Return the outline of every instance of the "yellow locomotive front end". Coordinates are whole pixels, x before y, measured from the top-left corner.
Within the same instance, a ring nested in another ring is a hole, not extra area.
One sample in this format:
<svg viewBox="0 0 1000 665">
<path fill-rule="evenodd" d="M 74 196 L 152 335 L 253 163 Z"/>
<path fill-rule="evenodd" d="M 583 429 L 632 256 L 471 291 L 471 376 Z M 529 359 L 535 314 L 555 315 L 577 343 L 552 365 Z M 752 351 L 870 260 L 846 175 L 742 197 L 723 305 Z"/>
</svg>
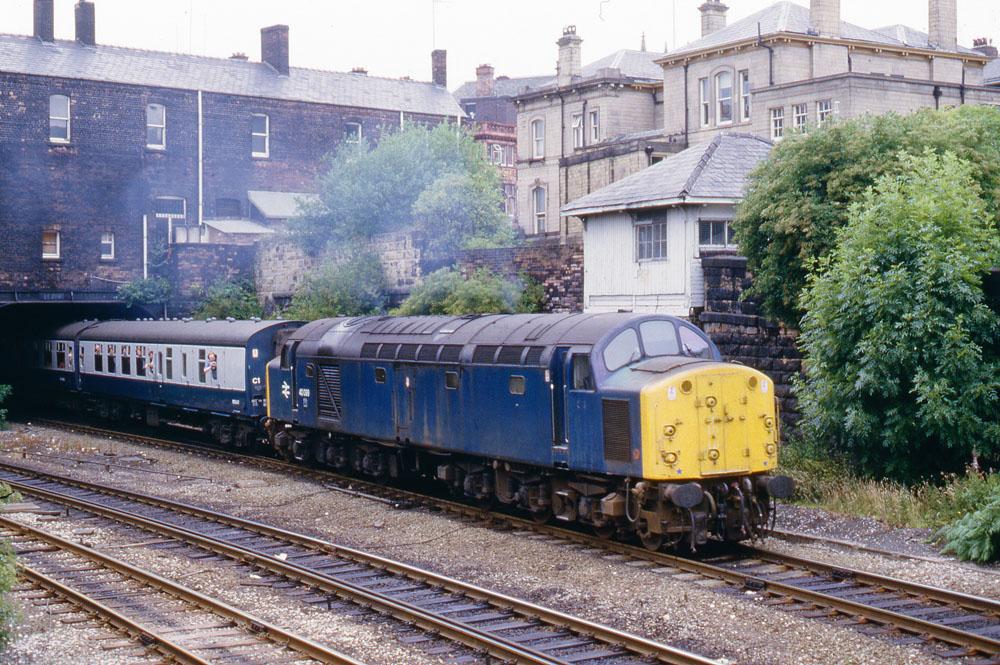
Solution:
<svg viewBox="0 0 1000 665">
<path fill-rule="evenodd" d="M 770 475 L 777 465 L 779 440 L 778 408 L 773 382 L 762 372 L 741 365 L 713 362 L 677 367 L 645 385 L 640 394 L 643 480 L 633 490 L 638 508 L 639 535 L 651 547 L 687 541 L 692 548 L 704 542 L 710 534 L 728 542 L 763 537 L 776 499 L 789 497 L 794 487 L 788 477 Z"/>
</svg>

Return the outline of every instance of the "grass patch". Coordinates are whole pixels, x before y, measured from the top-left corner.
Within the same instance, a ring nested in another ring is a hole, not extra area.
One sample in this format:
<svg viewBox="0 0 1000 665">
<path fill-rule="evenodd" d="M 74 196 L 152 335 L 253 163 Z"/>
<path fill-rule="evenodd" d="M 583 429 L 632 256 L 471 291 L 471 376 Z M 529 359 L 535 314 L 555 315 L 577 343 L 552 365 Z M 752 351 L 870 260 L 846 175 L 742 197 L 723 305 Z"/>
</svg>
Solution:
<svg viewBox="0 0 1000 665">
<path fill-rule="evenodd" d="M 17 618 L 17 614 L 9 596 L 9 592 L 13 587 L 16 581 L 15 556 L 9 542 L 3 539 L 0 543 L 0 652 L 6 647 L 11 639 L 12 629 Z M 4 483 L 0 483 L 0 503 L 18 502 L 23 497 Z"/>
</svg>

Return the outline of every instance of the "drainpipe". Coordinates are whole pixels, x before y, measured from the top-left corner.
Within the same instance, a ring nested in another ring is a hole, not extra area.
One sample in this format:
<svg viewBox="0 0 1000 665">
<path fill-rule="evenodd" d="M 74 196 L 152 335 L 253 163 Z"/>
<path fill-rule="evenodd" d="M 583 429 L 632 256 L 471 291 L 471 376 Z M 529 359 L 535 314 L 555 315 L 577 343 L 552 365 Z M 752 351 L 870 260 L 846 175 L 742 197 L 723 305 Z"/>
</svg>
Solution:
<svg viewBox="0 0 1000 665">
<path fill-rule="evenodd" d="M 933 91 L 933 96 L 935 100 L 935 109 L 938 110 L 940 109 L 940 100 L 943 94 L 943 92 L 940 86 L 935 85 Z"/>
<path fill-rule="evenodd" d="M 758 37 L 757 44 L 758 46 L 766 49 L 769 53 L 769 85 L 774 86 L 774 49 L 764 43 L 762 37 L 761 25 L 758 21 Z"/>
<path fill-rule="evenodd" d="M 143 214 L 143 234 L 142 238 L 143 244 L 143 258 L 142 263 L 143 279 L 148 279 L 148 215 Z"/>
<path fill-rule="evenodd" d="M 960 87 L 960 105 L 965 105 L 966 101 L 966 70 L 963 62 L 962 69 L 962 75 Z"/>
<path fill-rule="evenodd" d="M 685 148 L 687 147 L 689 140 L 690 123 L 689 122 L 689 83 L 688 81 L 689 63 L 685 61 L 684 68 L 684 140 Z"/>
<path fill-rule="evenodd" d="M 198 117 L 198 206 L 198 219 L 199 243 L 201 239 L 203 220 L 203 193 L 204 165 L 203 160 L 204 156 L 203 143 L 203 98 L 202 91 L 198 90 L 197 95 Z"/>
<path fill-rule="evenodd" d="M 562 168 L 562 162 L 565 157 L 565 99 L 561 91 L 559 94 L 560 102 L 560 129 L 560 168 Z M 568 193 L 568 166 L 564 172 L 561 195 L 557 200 L 560 207 L 564 204 Z M 560 235 L 563 236 L 564 225 L 561 216 L 556 216 L 560 227 Z M 568 231 L 568 221 L 565 226 Z"/>
</svg>

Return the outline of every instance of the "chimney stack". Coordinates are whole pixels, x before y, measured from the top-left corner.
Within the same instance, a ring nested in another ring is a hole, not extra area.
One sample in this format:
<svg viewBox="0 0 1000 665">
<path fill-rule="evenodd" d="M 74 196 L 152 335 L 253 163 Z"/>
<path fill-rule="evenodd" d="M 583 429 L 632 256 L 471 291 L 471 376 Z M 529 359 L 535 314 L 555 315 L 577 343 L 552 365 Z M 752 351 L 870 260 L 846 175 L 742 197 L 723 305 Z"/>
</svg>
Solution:
<svg viewBox="0 0 1000 665">
<path fill-rule="evenodd" d="M 289 27 L 285 25 L 274 25 L 261 29 L 261 60 L 275 69 L 279 74 L 287 76 L 290 72 L 289 63 Z"/>
<path fill-rule="evenodd" d="M 992 40 L 985 38 L 975 38 L 973 44 L 973 50 L 974 50 L 991 59 L 994 59 L 998 57 L 998 48 L 992 45 Z"/>
<path fill-rule="evenodd" d="M 698 8 L 702 16 L 701 20 L 703 37 L 722 29 L 726 26 L 726 13 L 729 8 L 719 0 L 707 0 Z"/>
<path fill-rule="evenodd" d="M 957 0 L 929 0 L 929 40 L 931 47 L 947 51 L 957 51 Z"/>
<path fill-rule="evenodd" d="M 840 37 L 841 10 L 840 5 L 840 0 L 811 0 L 810 5 L 810 24 L 813 31 L 820 36 L 831 37 Z"/>
<path fill-rule="evenodd" d="M 76 41 L 84 45 L 92 46 L 96 45 L 95 8 L 94 3 L 84 0 L 82 0 L 75 5 L 75 15 Z"/>
<path fill-rule="evenodd" d="M 581 62 L 581 47 L 582 39 L 576 35 L 576 25 L 569 25 L 564 28 L 562 37 L 556 42 L 559 48 L 557 70 L 557 85 L 561 86 L 571 85 L 573 77 L 580 76 L 582 67 Z"/>
<path fill-rule="evenodd" d="M 34 0 L 34 36 L 44 42 L 54 42 L 54 15 L 53 0 Z"/>
<path fill-rule="evenodd" d="M 437 49 L 432 51 L 432 80 L 434 84 L 443 87 L 447 88 L 447 51 L 442 49 Z"/>
<path fill-rule="evenodd" d="M 495 88 L 494 69 L 490 64 L 484 64 L 477 67 L 476 72 L 477 80 L 476 93 L 477 97 L 488 97 L 493 96 Z"/>
</svg>

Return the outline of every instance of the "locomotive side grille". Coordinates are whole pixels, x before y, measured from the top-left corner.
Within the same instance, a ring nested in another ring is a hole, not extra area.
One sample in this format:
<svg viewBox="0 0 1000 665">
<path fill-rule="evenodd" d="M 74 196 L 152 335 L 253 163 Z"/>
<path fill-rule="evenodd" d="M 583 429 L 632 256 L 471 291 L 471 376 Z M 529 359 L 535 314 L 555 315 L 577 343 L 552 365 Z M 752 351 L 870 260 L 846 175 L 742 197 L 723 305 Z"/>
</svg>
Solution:
<svg viewBox="0 0 1000 665">
<path fill-rule="evenodd" d="M 622 462 L 629 462 L 632 443 L 631 435 L 630 409 L 628 400 L 602 399 L 603 417 L 604 457 L 608 460 Z"/>
<path fill-rule="evenodd" d="M 442 348 L 439 359 L 440 362 L 449 363 L 456 363 L 459 361 L 463 346 L 459 345 L 444 345 Z"/>
<path fill-rule="evenodd" d="M 379 345 L 378 343 L 365 343 L 362 347 L 360 354 L 360 358 L 376 358 Z"/>
<path fill-rule="evenodd" d="M 539 365 L 541 361 L 541 357 L 544 351 L 545 347 L 541 346 L 531 346 L 524 358 L 523 365 Z"/>
<path fill-rule="evenodd" d="M 498 364 L 513 365 L 521 364 L 521 357 L 525 348 L 524 346 L 502 346 L 497 361 Z"/>
<path fill-rule="evenodd" d="M 438 351 L 440 349 L 440 345 L 426 344 L 421 347 L 417 356 L 417 360 L 422 361 L 428 361 L 432 362 L 436 360 Z"/>
<path fill-rule="evenodd" d="M 492 364 L 497 351 L 498 347 L 494 345 L 480 345 L 475 348 L 472 362 L 478 364 Z"/>
<path fill-rule="evenodd" d="M 416 360 L 418 345 L 414 344 L 401 344 L 397 358 L 398 360 Z"/>
<path fill-rule="evenodd" d="M 318 376 L 318 396 L 317 405 L 319 416 L 335 420 L 341 420 L 342 408 L 341 373 L 339 365 L 320 365 Z"/>
<path fill-rule="evenodd" d="M 395 344 L 383 344 L 378 354 L 378 359 L 395 359 L 397 349 L 399 345 Z"/>
</svg>

